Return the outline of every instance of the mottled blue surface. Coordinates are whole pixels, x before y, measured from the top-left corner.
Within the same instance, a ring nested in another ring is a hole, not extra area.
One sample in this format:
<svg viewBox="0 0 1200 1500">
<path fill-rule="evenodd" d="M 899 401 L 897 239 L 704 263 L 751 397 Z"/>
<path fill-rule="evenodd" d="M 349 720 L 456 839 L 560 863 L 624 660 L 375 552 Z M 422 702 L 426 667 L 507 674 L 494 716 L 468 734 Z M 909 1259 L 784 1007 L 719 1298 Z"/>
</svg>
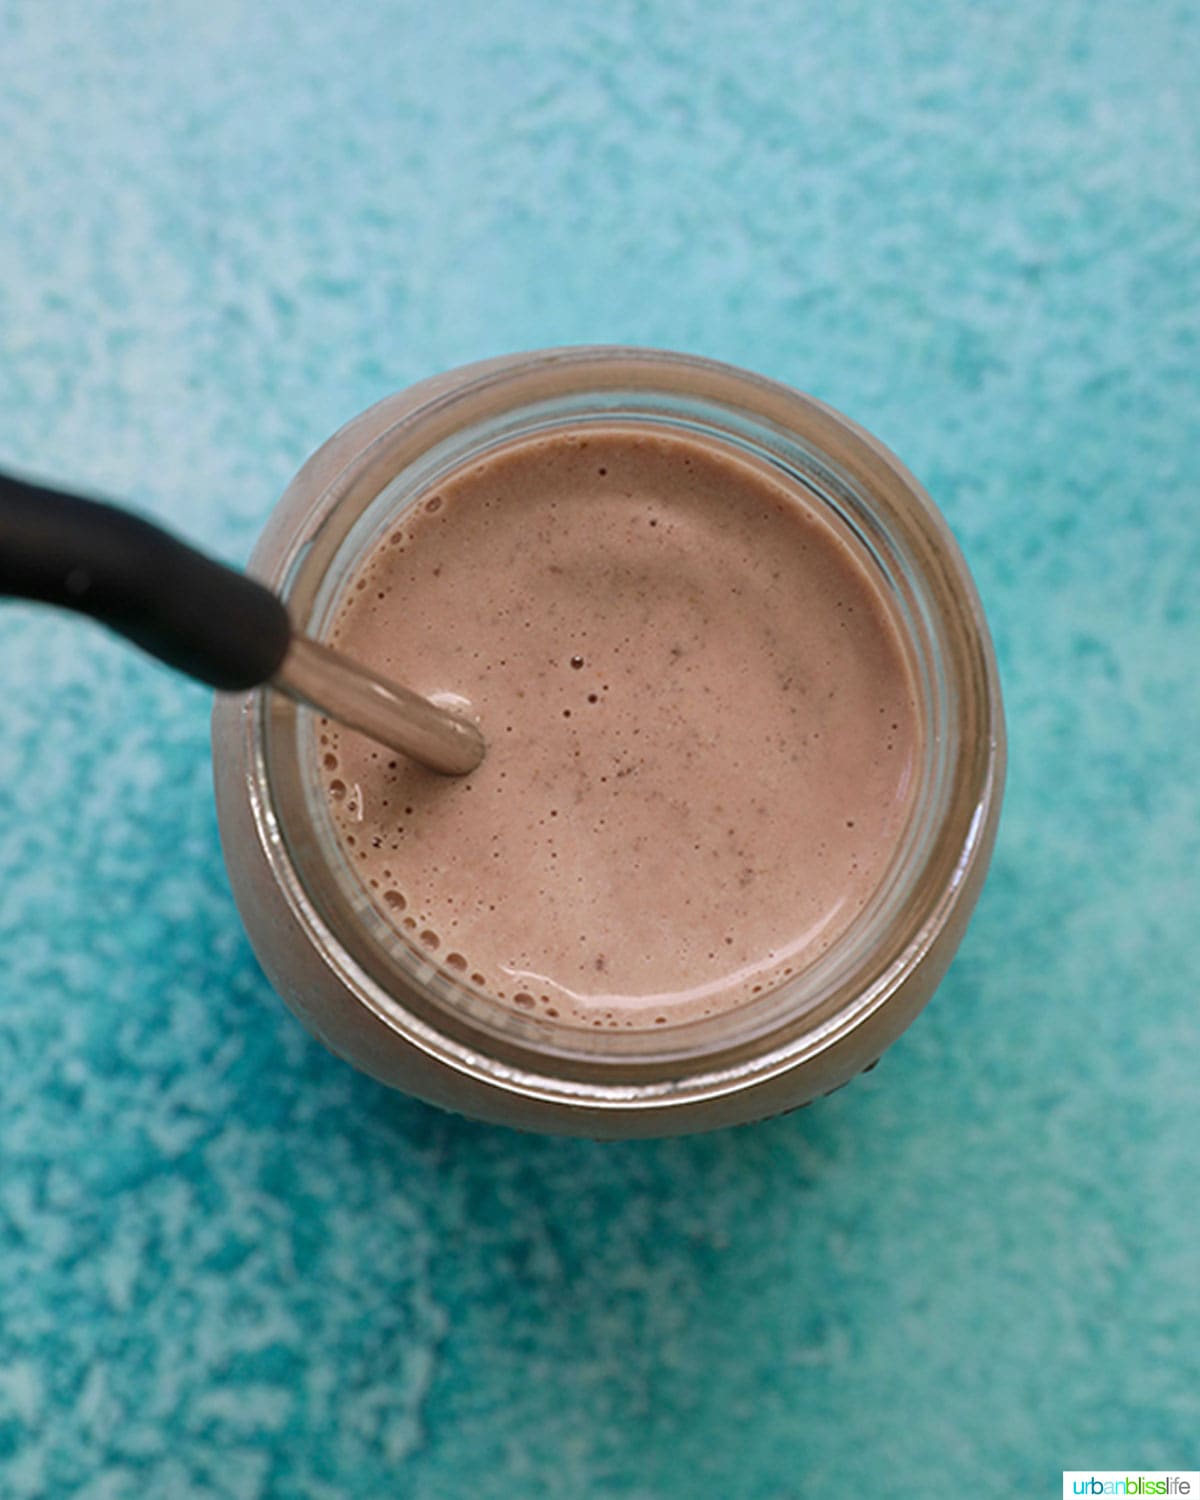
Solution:
<svg viewBox="0 0 1200 1500">
<path fill-rule="evenodd" d="M 1200 111 L 1200 7 L 1192 0 L 656 3 L 481 0 L 335 6 L 326 0 L 0 1 L 0 461 L 134 501 L 233 561 L 243 561 L 273 499 L 306 454 L 348 416 L 416 377 L 495 351 L 578 341 L 632 341 L 709 353 L 790 381 L 847 410 L 898 449 L 942 503 L 973 565 L 997 635 L 1013 736 L 1009 796 L 993 876 L 960 957 L 932 1007 L 872 1075 L 802 1115 L 701 1139 L 624 1146 L 541 1140 L 468 1124 L 389 1094 L 323 1053 L 273 999 L 242 936 L 221 865 L 209 786 L 206 695 L 83 625 L 8 605 L 0 617 L 0 1496 L 102 1500 L 619 1497 L 726 1500 L 1057 1495 L 1062 1467 L 1200 1464 Z"/>
</svg>

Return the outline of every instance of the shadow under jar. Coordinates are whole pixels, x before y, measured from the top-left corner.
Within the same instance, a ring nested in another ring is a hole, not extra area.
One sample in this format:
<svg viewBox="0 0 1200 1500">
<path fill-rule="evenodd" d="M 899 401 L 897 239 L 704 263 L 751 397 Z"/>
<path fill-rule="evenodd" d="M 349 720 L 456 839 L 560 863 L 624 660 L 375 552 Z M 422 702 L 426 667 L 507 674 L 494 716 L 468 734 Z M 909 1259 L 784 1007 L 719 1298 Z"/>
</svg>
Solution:
<svg viewBox="0 0 1200 1500">
<path fill-rule="evenodd" d="M 283 593 L 296 626 L 320 640 L 334 635 L 374 557 L 437 496 L 531 448 L 620 441 L 700 453 L 756 476 L 827 531 L 880 601 L 898 645 L 915 723 L 903 811 L 867 892 L 817 941 L 714 1006 L 640 1007 L 617 1019 L 499 987 L 496 978 L 389 909 L 362 851 L 349 846 L 324 766 L 331 727 L 276 693 L 218 697 L 213 726 L 215 780 L 223 846 L 237 903 L 258 958 L 284 1001 L 333 1052 L 389 1085 L 465 1115 L 527 1129 L 599 1137 L 662 1135 L 715 1128 L 777 1114 L 828 1093 L 871 1065 L 926 1004 L 949 964 L 982 885 L 995 835 L 1004 774 L 1004 728 L 994 655 L 979 602 L 961 554 L 933 503 L 891 453 L 847 419 L 796 391 L 731 367 L 664 351 L 600 347 L 522 354 L 456 370 L 386 399 L 341 429 L 301 470 L 270 519 L 252 559 L 252 571 Z M 723 878 L 718 866 L 698 856 L 686 874 L 699 891 Z M 757 774 L 753 738 L 744 745 L 744 775 Z M 570 843 L 555 869 L 569 891 Z M 419 878 L 421 845 L 405 854 Z M 728 733 L 746 733 L 734 712 Z M 502 731 L 483 718 L 493 743 Z"/>
</svg>

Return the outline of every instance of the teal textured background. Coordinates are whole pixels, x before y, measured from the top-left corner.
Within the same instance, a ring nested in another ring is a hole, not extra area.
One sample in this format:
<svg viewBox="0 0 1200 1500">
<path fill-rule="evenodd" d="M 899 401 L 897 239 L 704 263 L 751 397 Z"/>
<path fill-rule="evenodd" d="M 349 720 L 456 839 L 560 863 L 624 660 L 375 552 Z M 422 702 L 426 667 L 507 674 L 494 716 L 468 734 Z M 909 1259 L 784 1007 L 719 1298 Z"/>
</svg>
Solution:
<svg viewBox="0 0 1200 1500">
<path fill-rule="evenodd" d="M 325 1054 L 275 1002 L 243 938 L 223 874 L 209 786 L 207 696 L 84 625 L 10 604 L 0 615 L 0 1496 L 99 1500 L 618 1497 L 724 1500 L 1058 1495 L 1061 1468 L 1200 1465 L 1200 486 L 1200 7 L 1192 0 L 657 3 L 477 0 L 337 6 L 322 0 L 0 0 L 0 462 L 134 502 L 232 561 L 243 562 L 274 498 L 311 448 L 369 402 L 430 372 L 515 347 L 623 340 L 698 351 L 785 379 L 841 407 L 892 445 L 934 492 L 968 553 L 998 639 L 1012 738 L 1009 794 L 993 875 L 960 956 L 931 1008 L 870 1076 L 799 1116 L 698 1139 L 618 1145 L 536 1139 L 467 1123 L 389 1094 Z"/>
</svg>

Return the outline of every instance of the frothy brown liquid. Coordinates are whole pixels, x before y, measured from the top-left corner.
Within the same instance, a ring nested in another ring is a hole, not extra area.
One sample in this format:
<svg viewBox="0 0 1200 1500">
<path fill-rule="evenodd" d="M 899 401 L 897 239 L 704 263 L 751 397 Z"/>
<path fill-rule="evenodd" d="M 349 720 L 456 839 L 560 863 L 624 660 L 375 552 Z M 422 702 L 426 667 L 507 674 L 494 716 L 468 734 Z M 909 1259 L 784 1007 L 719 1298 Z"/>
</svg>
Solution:
<svg viewBox="0 0 1200 1500">
<path fill-rule="evenodd" d="M 400 933 L 450 970 L 510 1004 L 576 1025 L 647 1027 L 684 1021 L 742 1004 L 801 970 L 837 938 L 877 888 L 906 822 L 920 738 L 911 674 L 888 603 L 860 560 L 823 516 L 791 486 L 712 443 L 616 427 L 573 431 L 510 446 L 438 486 L 369 556 L 340 606 L 331 642 L 352 656 L 428 695 L 451 691 L 470 699 L 489 741 L 486 762 L 468 778 L 441 778 L 334 724 L 322 725 L 320 756 L 338 835 L 376 903 Z"/>
</svg>

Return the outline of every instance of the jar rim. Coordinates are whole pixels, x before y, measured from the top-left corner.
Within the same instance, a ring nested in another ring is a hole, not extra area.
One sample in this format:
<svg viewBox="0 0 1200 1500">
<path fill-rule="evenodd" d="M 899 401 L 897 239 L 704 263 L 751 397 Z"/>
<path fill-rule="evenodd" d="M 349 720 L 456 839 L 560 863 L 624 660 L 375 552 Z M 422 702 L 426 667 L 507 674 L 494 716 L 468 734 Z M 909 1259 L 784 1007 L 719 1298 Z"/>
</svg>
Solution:
<svg viewBox="0 0 1200 1500">
<path fill-rule="evenodd" d="M 338 596 L 335 562 L 348 573 L 362 556 L 370 511 L 404 475 L 411 490 L 425 489 L 421 475 L 450 451 L 455 465 L 483 450 L 463 450 L 464 434 L 496 443 L 533 418 L 571 426 L 589 409 L 594 419 L 617 424 L 640 399 L 644 421 L 697 423 L 719 411 L 730 432 L 753 433 L 806 465 L 805 478 L 837 493 L 843 505 L 858 507 L 907 567 L 922 627 L 936 647 L 943 720 L 932 726 L 930 751 L 943 757 L 935 804 L 927 807 L 923 839 L 869 953 L 842 975 L 858 918 L 833 946 L 821 1004 L 800 1004 L 811 969 L 738 1008 L 676 1026 L 616 1034 L 560 1028 L 482 998 L 505 1023 L 499 1030 L 487 1023 L 473 988 L 402 942 L 382 953 L 360 901 L 341 909 L 327 832 L 322 843 L 310 785 L 303 789 L 305 714 L 277 695 L 262 695 L 249 719 L 251 798 L 261 843 L 295 916 L 351 994 L 412 1045 L 483 1082 L 545 1099 L 623 1108 L 713 1097 L 799 1067 L 864 1030 L 878 1030 L 888 1044 L 912 1016 L 892 1027 L 882 1015 L 950 921 L 976 864 L 986 859 L 1003 772 L 1003 721 L 994 656 L 983 613 L 964 560 L 940 512 L 910 472 L 876 439 L 831 407 L 765 377 L 696 356 L 620 346 L 590 346 L 529 353 L 450 373 L 367 443 L 318 493 L 302 524 L 267 569 L 303 628 Z M 752 1013 L 753 1023 L 733 1033 L 728 1018 Z M 359 527 L 356 559 L 347 568 L 348 537 Z"/>
</svg>

